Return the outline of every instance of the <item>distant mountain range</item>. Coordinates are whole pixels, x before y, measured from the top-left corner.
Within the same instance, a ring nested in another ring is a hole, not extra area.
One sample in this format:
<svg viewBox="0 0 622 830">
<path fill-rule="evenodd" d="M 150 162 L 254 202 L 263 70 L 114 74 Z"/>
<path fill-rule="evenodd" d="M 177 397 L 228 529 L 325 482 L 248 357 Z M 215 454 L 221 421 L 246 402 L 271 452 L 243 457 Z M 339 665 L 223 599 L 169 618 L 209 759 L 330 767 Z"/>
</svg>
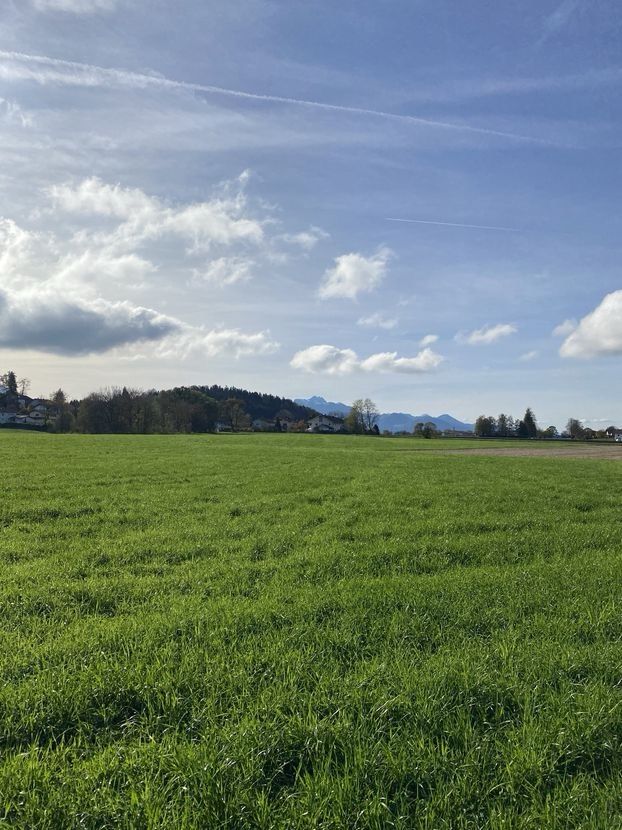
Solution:
<svg viewBox="0 0 622 830">
<path fill-rule="evenodd" d="M 448 414 L 443 414 L 435 417 L 427 414 L 415 415 L 394 412 L 381 414 L 378 421 L 380 431 L 399 432 L 412 432 L 415 424 L 421 422 L 431 422 L 440 430 L 473 431 L 474 425 L 460 421 Z M 322 396 L 313 396 L 307 399 L 295 399 L 296 404 L 313 409 L 322 414 L 337 414 L 344 417 L 349 413 L 351 407 L 340 402 L 326 401 Z"/>
</svg>

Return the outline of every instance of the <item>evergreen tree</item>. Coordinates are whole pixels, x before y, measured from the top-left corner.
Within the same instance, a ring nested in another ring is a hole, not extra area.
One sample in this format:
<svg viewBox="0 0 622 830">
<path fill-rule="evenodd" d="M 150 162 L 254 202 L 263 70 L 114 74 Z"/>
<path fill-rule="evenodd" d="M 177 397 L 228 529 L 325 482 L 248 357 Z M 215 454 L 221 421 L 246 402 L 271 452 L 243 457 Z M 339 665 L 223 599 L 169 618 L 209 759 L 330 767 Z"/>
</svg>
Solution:
<svg viewBox="0 0 622 830">
<path fill-rule="evenodd" d="M 509 433 L 508 426 L 508 416 L 502 412 L 497 419 L 496 430 L 496 434 L 500 437 L 507 437 Z"/>
<path fill-rule="evenodd" d="M 532 438 L 536 438 L 538 433 L 536 420 L 535 416 L 533 412 L 530 408 L 527 408 L 522 422 L 524 426 L 525 433 L 526 433 L 525 437 Z"/>
</svg>

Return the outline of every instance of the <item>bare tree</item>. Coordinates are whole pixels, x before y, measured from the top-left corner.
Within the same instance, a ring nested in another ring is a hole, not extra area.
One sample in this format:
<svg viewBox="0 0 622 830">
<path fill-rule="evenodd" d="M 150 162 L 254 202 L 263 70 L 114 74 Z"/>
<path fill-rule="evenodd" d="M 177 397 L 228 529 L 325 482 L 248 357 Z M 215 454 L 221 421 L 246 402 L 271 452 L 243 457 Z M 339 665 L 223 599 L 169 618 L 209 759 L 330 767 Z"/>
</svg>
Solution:
<svg viewBox="0 0 622 830">
<path fill-rule="evenodd" d="M 345 425 L 349 432 L 357 434 L 370 433 L 374 431 L 380 414 L 374 402 L 368 398 L 364 399 L 358 399 L 353 402 L 349 413 L 345 419 Z"/>
<path fill-rule="evenodd" d="M 250 423 L 250 419 L 246 411 L 243 400 L 235 398 L 230 398 L 220 403 L 219 410 L 220 416 L 231 428 L 234 432 L 248 427 Z"/>
<path fill-rule="evenodd" d="M 361 413 L 365 432 L 372 432 L 377 424 L 380 414 L 380 413 L 375 403 L 368 398 L 367 398 L 362 401 Z"/>
</svg>

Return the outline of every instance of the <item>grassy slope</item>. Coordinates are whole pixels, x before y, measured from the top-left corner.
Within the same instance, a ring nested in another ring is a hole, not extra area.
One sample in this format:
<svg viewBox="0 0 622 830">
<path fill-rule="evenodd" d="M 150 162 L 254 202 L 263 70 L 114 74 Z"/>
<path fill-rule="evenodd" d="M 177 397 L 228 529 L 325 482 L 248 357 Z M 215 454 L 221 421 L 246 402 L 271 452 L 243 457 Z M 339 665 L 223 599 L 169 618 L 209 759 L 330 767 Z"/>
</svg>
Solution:
<svg viewBox="0 0 622 830">
<path fill-rule="evenodd" d="M 310 436 L 110 437 L 30 435 L 0 432 L 3 491 L 0 506 L 0 628 L 2 635 L 0 705 L 0 826 L 27 828 L 503 828 L 622 827 L 621 670 L 622 465 L 604 461 L 441 456 L 429 451 L 431 442 Z"/>
</svg>

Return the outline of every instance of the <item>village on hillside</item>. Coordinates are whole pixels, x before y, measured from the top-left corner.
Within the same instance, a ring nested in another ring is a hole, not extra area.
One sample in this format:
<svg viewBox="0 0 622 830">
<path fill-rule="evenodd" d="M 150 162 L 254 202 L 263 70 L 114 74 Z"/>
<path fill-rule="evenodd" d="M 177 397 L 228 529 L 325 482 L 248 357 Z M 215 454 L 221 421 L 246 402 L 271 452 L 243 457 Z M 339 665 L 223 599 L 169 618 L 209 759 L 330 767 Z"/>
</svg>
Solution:
<svg viewBox="0 0 622 830">
<path fill-rule="evenodd" d="M 8 385 L 0 384 L 0 426 L 7 425 L 40 428 L 46 428 L 52 425 L 57 419 L 60 413 L 60 409 L 54 402 L 41 398 L 31 398 L 27 394 L 11 389 Z"/>
<path fill-rule="evenodd" d="M 6 385 L 0 385 L 0 426 L 22 427 L 40 429 L 53 429 L 62 411 L 62 406 L 43 398 L 33 398 L 19 392 L 12 392 Z M 273 418 L 256 418 L 249 424 L 244 424 L 237 427 L 226 420 L 215 420 L 213 431 L 218 432 L 248 431 L 261 432 L 305 432 L 326 434 L 348 433 L 344 419 L 335 416 L 318 414 L 306 420 L 296 420 L 286 411 L 281 411 Z"/>
<path fill-rule="evenodd" d="M 113 389 L 91 394 L 82 400 L 69 401 L 60 388 L 48 398 L 28 396 L 30 381 L 18 378 L 13 371 L 0 375 L 0 427 L 55 431 L 120 432 L 305 432 L 328 434 L 345 433 L 350 431 L 344 417 L 322 414 L 284 399 L 234 389 L 211 387 L 208 394 L 198 388 L 179 388 L 162 392 L 143 392 Z"/>
</svg>

